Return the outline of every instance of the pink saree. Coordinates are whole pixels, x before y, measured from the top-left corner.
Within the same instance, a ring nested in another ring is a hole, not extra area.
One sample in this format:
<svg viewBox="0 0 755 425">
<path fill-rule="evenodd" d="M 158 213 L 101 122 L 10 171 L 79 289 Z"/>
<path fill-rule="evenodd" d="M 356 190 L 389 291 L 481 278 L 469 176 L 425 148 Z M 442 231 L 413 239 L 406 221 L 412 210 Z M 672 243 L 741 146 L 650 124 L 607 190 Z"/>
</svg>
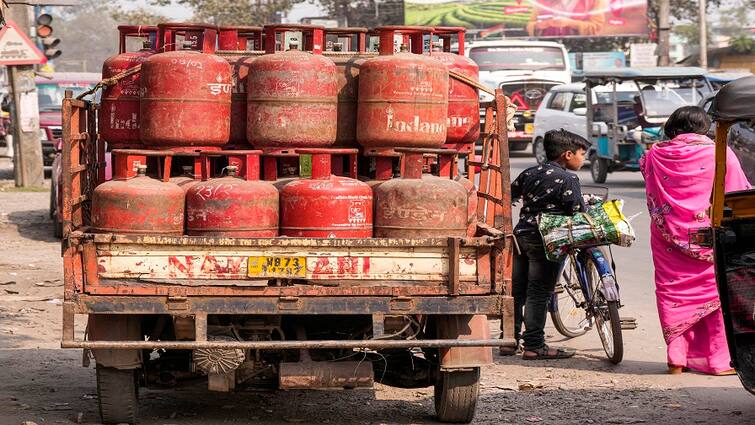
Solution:
<svg viewBox="0 0 755 425">
<path fill-rule="evenodd" d="M 688 231 L 710 226 L 708 214 L 715 167 L 714 143 L 706 137 L 698 134 L 682 134 L 670 141 L 657 144 L 641 159 L 641 168 L 646 183 L 647 203 L 651 219 L 651 245 L 655 271 L 657 306 L 664 337 L 667 344 L 668 365 L 680 366 L 711 374 L 723 372 L 731 368 L 712 259 L 712 250 L 689 245 Z M 726 192 L 743 190 L 751 187 L 734 153 L 728 149 L 727 157 Z"/>
</svg>

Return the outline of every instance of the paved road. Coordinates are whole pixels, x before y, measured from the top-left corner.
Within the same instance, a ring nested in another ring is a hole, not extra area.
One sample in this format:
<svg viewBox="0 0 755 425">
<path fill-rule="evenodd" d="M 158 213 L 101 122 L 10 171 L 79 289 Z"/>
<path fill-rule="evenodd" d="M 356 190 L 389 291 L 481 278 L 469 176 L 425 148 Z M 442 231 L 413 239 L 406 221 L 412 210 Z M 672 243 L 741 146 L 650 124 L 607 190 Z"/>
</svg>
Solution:
<svg viewBox="0 0 755 425">
<path fill-rule="evenodd" d="M 610 175 L 607 185 L 615 196 L 625 199 L 627 216 L 642 212 L 633 222 L 639 236 L 634 248 L 615 248 L 623 301 L 622 315 L 637 317 L 639 328 L 625 333 L 626 359 L 616 367 L 606 362 L 596 332 L 565 342 L 550 326 L 546 330 L 550 342 L 578 348 L 578 355 L 570 360 L 527 362 L 517 357 L 495 357 L 495 364 L 484 368 L 476 424 L 580 424 L 669 423 L 736 424 L 755 423 L 755 399 L 742 389 L 736 377 L 711 377 L 697 374 L 665 375 L 665 349 L 657 318 L 653 289 L 653 269 L 647 237 L 648 217 L 645 209 L 643 183 L 639 174 L 619 173 Z M 79 421 L 92 424 L 98 421 L 93 368 L 81 368 L 81 351 L 59 349 L 62 264 L 59 241 L 50 238 L 51 225 L 46 217 L 47 193 L 18 192 L 7 187 L 13 183 L 0 180 L 0 379 L 0 425 L 17 425 L 23 422 L 70 424 Z M 433 423 L 432 389 L 395 389 L 377 384 L 375 391 L 300 391 L 269 393 L 245 392 L 222 394 L 207 392 L 206 385 L 200 384 L 175 390 L 142 390 L 140 406 L 143 425 L 285 424 L 294 423 L 371 424 L 399 424 Z M 513 176 L 534 162 L 530 156 L 512 158 Z M 7 168 L 8 162 L 0 159 L 0 179 Z M 590 182 L 589 172 L 579 172 L 583 182 Z"/>
<path fill-rule="evenodd" d="M 629 248 L 613 247 L 623 305 L 620 315 L 636 317 L 638 324 L 637 330 L 625 331 L 625 354 L 623 364 L 618 368 L 623 373 L 636 375 L 659 374 L 658 380 L 673 382 L 688 390 L 690 395 L 696 402 L 718 408 L 755 413 L 755 398 L 741 388 L 739 381 L 734 377 L 711 377 L 695 374 L 685 374 L 682 378 L 662 376 L 666 362 L 665 346 L 657 314 L 654 291 L 654 270 L 650 248 L 649 233 L 649 217 L 646 206 L 644 182 L 640 173 L 618 172 L 610 174 L 604 186 L 608 187 L 612 198 L 619 198 L 625 201 L 624 213 L 628 217 L 641 213 L 631 221 L 638 236 L 635 244 Z M 599 357 L 602 352 L 594 350 L 601 347 L 596 331 L 565 343 L 583 352 L 595 352 Z M 526 155 L 519 155 L 511 159 L 512 180 L 521 171 L 534 164 L 534 158 Z M 582 185 L 594 184 L 587 167 L 578 173 Z M 549 334 L 558 335 L 553 328 Z"/>
</svg>

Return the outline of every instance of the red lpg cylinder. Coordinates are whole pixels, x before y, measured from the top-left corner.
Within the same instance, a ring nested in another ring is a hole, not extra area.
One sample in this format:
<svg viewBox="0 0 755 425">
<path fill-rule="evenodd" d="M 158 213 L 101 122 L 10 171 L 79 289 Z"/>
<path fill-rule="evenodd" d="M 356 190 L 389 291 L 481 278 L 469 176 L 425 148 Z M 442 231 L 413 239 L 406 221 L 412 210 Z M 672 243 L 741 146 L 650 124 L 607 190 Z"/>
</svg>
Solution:
<svg viewBox="0 0 755 425">
<path fill-rule="evenodd" d="M 465 237 L 467 233 L 467 192 L 461 184 L 451 179 L 431 176 L 424 178 L 422 174 L 423 162 L 423 149 L 395 149 L 404 154 L 402 161 L 402 178 L 385 181 L 374 188 L 375 204 L 375 222 L 374 231 L 375 237 L 395 237 L 408 238 L 431 237 Z"/>
<path fill-rule="evenodd" d="M 479 98 L 477 90 L 471 86 L 455 79 L 450 77 L 449 86 L 447 132 L 446 144 L 448 148 L 455 148 L 455 145 L 468 145 L 477 141 L 480 134 Z M 448 69 L 464 75 L 476 81 L 479 79 L 479 66 L 473 61 L 465 56 L 465 35 L 466 29 L 462 27 L 435 27 L 434 34 L 439 36 L 443 44 L 443 51 L 439 52 L 432 51 L 431 55 L 446 65 Z M 458 45 L 458 53 L 451 53 L 452 35 L 457 35 Z"/>
<path fill-rule="evenodd" d="M 351 153 L 357 150 L 339 149 L 298 149 L 298 153 L 312 155 L 312 179 L 299 179 L 288 184 L 280 191 L 281 235 L 295 237 L 336 238 L 370 238 L 373 232 L 373 200 L 372 189 L 366 184 L 355 179 L 353 175 L 349 178 L 331 175 L 331 155 L 337 153 Z"/>
<path fill-rule="evenodd" d="M 467 194 L 467 236 L 474 237 L 477 229 L 477 206 L 478 202 L 477 189 L 473 182 L 459 174 L 458 169 L 458 154 L 455 150 L 449 149 L 438 150 L 438 172 L 439 178 L 446 179 L 452 179 L 463 186 Z"/>
<path fill-rule="evenodd" d="M 437 148 L 446 142 L 446 119 L 448 111 L 448 71 L 446 66 L 433 58 L 418 53 L 422 53 L 424 35 L 431 35 L 432 27 L 378 27 L 380 38 L 380 56 L 369 59 L 361 66 L 359 77 L 357 141 L 364 147 L 414 147 Z M 407 34 L 411 40 L 412 54 L 404 51 L 393 54 L 393 40 L 396 33 Z"/>
<path fill-rule="evenodd" d="M 248 237 L 274 237 L 278 236 L 279 210 L 279 192 L 272 184 L 259 180 L 259 156 L 262 151 L 228 151 L 223 153 L 227 155 L 233 155 L 243 163 L 243 169 L 231 164 L 226 168 L 228 175 L 207 180 L 209 166 L 203 166 L 203 181 L 193 185 L 187 190 L 186 199 L 187 234 L 199 236 Z M 240 172 L 244 176 L 239 178 Z"/>
<path fill-rule="evenodd" d="M 360 67 L 366 59 L 375 56 L 366 54 L 366 46 L 367 28 L 329 28 L 324 31 L 327 49 L 323 55 L 333 60 L 336 65 L 337 71 L 338 97 L 337 130 L 335 146 L 340 147 L 358 147 L 356 140 L 357 106 L 358 98 L 358 79 Z"/>
<path fill-rule="evenodd" d="M 113 180 L 98 185 L 93 192 L 91 216 L 92 226 L 96 232 L 124 234 L 183 235 L 184 226 L 184 205 L 185 197 L 184 190 L 168 181 L 168 172 L 163 172 L 162 180 L 146 176 L 147 166 L 144 162 L 148 156 L 163 156 L 162 170 L 170 170 L 171 152 L 164 152 L 129 150 L 115 150 L 111 153 L 115 158 L 115 176 Z M 135 176 L 131 167 L 136 168 Z"/>
<path fill-rule="evenodd" d="M 247 137 L 250 144 L 257 148 L 318 147 L 332 146 L 336 139 L 337 94 L 336 67 L 332 60 L 322 57 L 323 27 L 307 25 L 271 25 L 264 27 L 266 55 L 256 59 L 250 64 L 248 80 Z M 285 33 L 298 32 L 303 33 L 304 51 L 294 48 L 276 53 L 276 35 L 281 35 L 281 45 L 285 46 Z"/>
<path fill-rule="evenodd" d="M 139 134 L 140 119 L 139 114 L 139 104 L 140 72 L 122 79 L 112 86 L 108 86 L 103 90 L 98 123 L 100 135 L 107 143 L 108 148 L 137 148 L 142 146 Z M 157 27 L 123 25 L 118 27 L 120 35 L 119 54 L 106 59 L 102 68 L 102 78 L 107 79 L 140 65 L 150 56 L 155 53 L 157 42 Z M 133 39 L 141 41 L 141 50 L 135 51 L 128 51 L 127 42 Z"/>
<path fill-rule="evenodd" d="M 140 101 L 141 123 L 140 135 L 143 143 L 150 147 L 183 151 L 219 149 L 228 142 L 230 133 L 230 118 L 232 79 L 231 67 L 226 60 L 214 54 L 217 34 L 216 27 L 198 24 L 159 24 L 161 43 L 158 50 L 163 51 L 148 58 L 142 66 Z M 195 50 L 176 50 L 179 36 L 183 36 L 182 47 Z"/>
<path fill-rule="evenodd" d="M 219 28 L 218 47 L 217 55 L 226 59 L 232 67 L 232 79 L 233 83 L 230 122 L 230 136 L 227 148 L 241 148 L 248 146 L 247 139 L 247 78 L 251 61 L 263 54 L 261 50 L 262 36 L 262 28 L 254 26 L 228 26 Z"/>
</svg>

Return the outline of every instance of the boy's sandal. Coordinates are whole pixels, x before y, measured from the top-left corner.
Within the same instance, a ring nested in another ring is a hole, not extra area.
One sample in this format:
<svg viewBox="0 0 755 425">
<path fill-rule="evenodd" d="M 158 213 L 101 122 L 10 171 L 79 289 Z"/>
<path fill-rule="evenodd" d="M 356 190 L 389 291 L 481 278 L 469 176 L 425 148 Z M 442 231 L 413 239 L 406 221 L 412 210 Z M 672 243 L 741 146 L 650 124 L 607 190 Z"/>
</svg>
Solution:
<svg viewBox="0 0 755 425">
<path fill-rule="evenodd" d="M 551 348 L 545 344 L 542 348 L 535 350 L 525 350 L 522 355 L 523 360 L 535 360 L 558 359 L 562 359 L 569 358 L 575 355 L 575 351 L 561 348 Z M 529 353 L 535 353 L 533 354 L 527 354 Z"/>
</svg>

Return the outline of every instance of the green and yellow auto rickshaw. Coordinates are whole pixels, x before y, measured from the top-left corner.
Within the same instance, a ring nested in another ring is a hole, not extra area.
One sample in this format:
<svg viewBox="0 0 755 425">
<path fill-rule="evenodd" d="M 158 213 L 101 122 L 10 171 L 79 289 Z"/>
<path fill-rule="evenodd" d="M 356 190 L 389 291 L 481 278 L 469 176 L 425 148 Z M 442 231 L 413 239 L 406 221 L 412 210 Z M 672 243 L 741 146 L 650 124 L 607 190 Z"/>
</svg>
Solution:
<svg viewBox="0 0 755 425">
<path fill-rule="evenodd" d="M 755 189 L 725 193 L 726 159 L 727 140 L 730 127 L 737 122 L 753 122 L 755 118 L 755 75 L 736 80 L 724 86 L 714 98 L 710 112 L 716 123 L 716 169 L 712 200 L 711 219 L 716 275 L 732 364 L 746 389 L 755 395 Z"/>
</svg>

